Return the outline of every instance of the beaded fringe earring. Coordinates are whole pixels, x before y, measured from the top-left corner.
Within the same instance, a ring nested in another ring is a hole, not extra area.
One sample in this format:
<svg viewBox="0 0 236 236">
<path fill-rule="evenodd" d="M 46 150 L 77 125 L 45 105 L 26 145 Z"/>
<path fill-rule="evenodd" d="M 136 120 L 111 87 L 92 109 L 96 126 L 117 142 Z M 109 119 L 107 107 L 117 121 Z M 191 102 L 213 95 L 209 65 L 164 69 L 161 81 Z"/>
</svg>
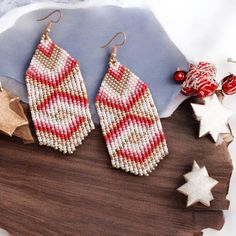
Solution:
<svg viewBox="0 0 236 236">
<path fill-rule="evenodd" d="M 78 62 L 74 59 L 64 50 L 55 44 L 49 36 L 50 29 L 52 24 L 57 22 L 61 19 L 61 12 L 57 10 L 40 20 L 44 20 L 56 12 L 60 14 L 58 21 L 50 21 L 50 22 L 38 45 L 29 67 L 26 72 L 26 82 L 28 93 L 30 109 L 39 144 L 52 147 L 64 153 L 73 153 L 76 148 L 94 127 L 89 109 L 88 99 L 83 79 L 79 67 Z"/>
<path fill-rule="evenodd" d="M 164 134 L 162 128 L 159 116 L 149 89 L 146 84 L 142 81 L 132 72 L 118 61 L 116 57 L 117 47 L 123 45 L 127 39 L 123 32 L 119 32 L 105 45 L 101 47 L 106 47 L 117 35 L 121 34 L 125 37 L 123 42 L 114 46 L 110 57 L 108 70 L 103 80 L 96 99 L 96 105 L 103 133 L 111 159 L 111 163 L 113 167 L 122 169 L 133 174 L 143 176 L 143 175 L 148 176 L 155 168 L 163 157 L 167 155 L 168 151 Z"/>
</svg>

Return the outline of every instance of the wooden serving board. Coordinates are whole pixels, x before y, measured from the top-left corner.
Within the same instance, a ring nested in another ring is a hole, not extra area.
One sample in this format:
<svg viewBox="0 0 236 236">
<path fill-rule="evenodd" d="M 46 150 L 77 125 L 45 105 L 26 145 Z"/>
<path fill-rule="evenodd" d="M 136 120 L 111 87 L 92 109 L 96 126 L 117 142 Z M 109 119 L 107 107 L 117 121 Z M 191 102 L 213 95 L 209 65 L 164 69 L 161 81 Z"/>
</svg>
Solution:
<svg viewBox="0 0 236 236">
<path fill-rule="evenodd" d="M 166 136 L 170 154 L 160 163 L 158 168 L 148 177 L 140 177 L 129 174 L 111 167 L 108 153 L 99 127 L 89 135 L 73 155 L 65 156 L 50 148 L 38 146 L 37 144 L 25 145 L 16 139 L 0 136 L 0 226 L 8 231 L 13 235 L 25 236 L 52 235 L 74 236 L 81 235 L 179 235 L 202 235 L 201 230 L 208 227 L 220 230 L 224 223 L 223 209 L 228 209 L 229 201 L 225 199 L 228 192 L 229 183 L 233 167 L 226 144 L 217 146 L 207 137 L 197 139 L 198 123 L 194 120 L 191 108 L 188 100 L 180 106 L 171 118 L 161 120 Z M 199 204 L 186 209 L 186 197 L 175 190 L 184 183 L 183 174 L 191 170 L 193 160 L 197 161 L 200 166 L 206 165 L 210 176 L 218 180 L 219 184 L 213 189 L 214 200 L 209 209 Z"/>
</svg>

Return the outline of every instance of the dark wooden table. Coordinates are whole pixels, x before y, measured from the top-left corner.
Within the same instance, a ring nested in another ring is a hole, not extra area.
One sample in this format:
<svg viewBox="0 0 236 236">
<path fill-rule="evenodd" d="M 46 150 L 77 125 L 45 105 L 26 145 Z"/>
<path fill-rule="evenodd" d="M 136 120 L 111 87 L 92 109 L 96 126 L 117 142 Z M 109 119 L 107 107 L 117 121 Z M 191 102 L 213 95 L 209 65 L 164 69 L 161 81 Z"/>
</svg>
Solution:
<svg viewBox="0 0 236 236">
<path fill-rule="evenodd" d="M 36 144 L 24 145 L 17 139 L 0 136 L 0 226 L 8 231 L 13 235 L 25 236 L 52 235 L 74 236 L 81 235 L 148 235 L 200 235 L 202 229 L 210 227 L 218 230 L 224 225 L 223 209 L 228 209 L 230 203 L 226 200 L 232 169 L 232 163 L 226 145 L 215 146 L 209 137 L 197 139 L 198 124 L 194 119 L 188 100 L 178 108 L 171 118 L 161 120 L 166 135 L 170 154 L 149 177 L 140 177 L 129 174 L 111 167 L 108 153 L 99 127 L 89 135 L 73 155 L 65 156 L 50 148 L 41 147 Z M 211 203 L 211 207 L 207 208 L 199 204 L 186 209 L 186 197 L 175 190 L 184 183 L 183 174 L 191 170 L 193 159 L 201 166 L 205 165 L 209 171 L 209 175 L 218 180 L 219 184 L 212 190 L 215 200 Z"/>
</svg>

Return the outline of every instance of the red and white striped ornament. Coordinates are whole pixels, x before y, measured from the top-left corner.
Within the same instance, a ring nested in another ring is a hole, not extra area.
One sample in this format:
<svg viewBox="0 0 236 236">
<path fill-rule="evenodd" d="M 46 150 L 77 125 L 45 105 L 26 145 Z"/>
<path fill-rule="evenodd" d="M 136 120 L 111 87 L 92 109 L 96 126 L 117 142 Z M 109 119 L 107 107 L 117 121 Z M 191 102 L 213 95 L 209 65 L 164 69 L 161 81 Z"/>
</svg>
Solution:
<svg viewBox="0 0 236 236">
<path fill-rule="evenodd" d="M 79 67 L 78 62 L 74 59 L 64 50 L 55 44 L 47 34 L 44 34 L 41 39 L 40 43 L 38 45 L 29 67 L 26 72 L 26 82 L 28 93 L 30 109 L 34 125 L 38 139 L 40 145 L 44 145 L 52 147 L 64 153 L 73 153 L 76 148 L 94 127 L 91 117 L 86 90 Z"/>
<path fill-rule="evenodd" d="M 223 93 L 228 95 L 232 95 L 236 93 L 236 76 L 232 74 L 231 75 L 224 77 L 221 82 L 221 85 Z"/>
<path fill-rule="evenodd" d="M 110 59 L 109 68 L 100 87 L 99 92 L 96 98 L 96 105 L 103 133 L 111 159 L 111 163 L 113 167 L 122 169 L 133 174 L 143 176 L 143 175 L 148 176 L 168 152 L 165 136 L 161 124 L 151 93 L 146 84 L 142 81 L 132 72 L 118 61 L 117 61 L 115 52 L 113 52 Z"/>
<path fill-rule="evenodd" d="M 199 62 L 199 64 L 197 65 L 190 64 L 189 72 L 187 74 L 186 79 L 183 83 L 181 91 L 184 95 L 191 96 L 205 97 L 214 93 L 218 87 L 218 84 L 216 80 L 215 81 L 216 70 L 215 66 L 213 64 L 206 62 Z"/>
<path fill-rule="evenodd" d="M 178 69 L 174 74 L 173 77 L 176 82 L 183 82 L 181 90 L 182 93 L 187 96 L 195 96 L 203 98 L 213 94 L 218 90 L 222 92 L 227 95 L 232 95 L 236 93 L 236 75 L 231 74 L 223 78 L 219 84 L 215 79 L 216 74 L 216 70 L 215 66 L 211 63 L 205 62 L 199 62 L 199 64 L 197 65 L 190 64 L 189 71 L 187 72 Z M 236 62 L 231 59 L 228 59 L 229 62 Z"/>
</svg>

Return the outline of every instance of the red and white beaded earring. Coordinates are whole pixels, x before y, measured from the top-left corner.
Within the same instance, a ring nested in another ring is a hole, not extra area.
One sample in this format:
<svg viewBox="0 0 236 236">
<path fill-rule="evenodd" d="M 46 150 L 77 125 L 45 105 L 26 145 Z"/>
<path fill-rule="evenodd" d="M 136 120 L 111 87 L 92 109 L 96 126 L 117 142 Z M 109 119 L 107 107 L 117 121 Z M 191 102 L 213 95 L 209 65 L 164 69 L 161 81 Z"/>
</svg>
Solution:
<svg viewBox="0 0 236 236">
<path fill-rule="evenodd" d="M 119 32 L 105 45 L 101 47 L 103 48 L 110 44 L 113 39 L 120 35 L 124 35 L 124 41 L 114 46 L 110 57 L 108 70 L 103 80 L 96 98 L 96 105 L 103 133 L 111 159 L 111 163 L 113 167 L 122 169 L 133 174 L 143 176 L 148 176 L 155 168 L 163 157 L 167 155 L 168 151 L 166 141 L 155 105 L 148 86 L 126 67 L 119 62 L 116 57 L 117 47 L 123 45 L 126 41 L 126 36 L 123 32 Z"/>
<path fill-rule="evenodd" d="M 94 127 L 91 117 L 85 85 L 79 67 L 78 62 L 73 58 L 64 50 L 55 44 L 48 34 L 49 34 L 52 24 L 59 22 L 61 15 L 61 11 L 57 10 L 40 20 L 43 20 L 55 13 L 59 13 L 59 19 L 49 22 L 48 26 L 41 39 L 34 54 L 29 67 L 26 72 L 26 82 L 28 93 L 30 109 L 39 144 L 52 147 L 64 153 L 73 153 L 76 148 Z"/>
</svg>

